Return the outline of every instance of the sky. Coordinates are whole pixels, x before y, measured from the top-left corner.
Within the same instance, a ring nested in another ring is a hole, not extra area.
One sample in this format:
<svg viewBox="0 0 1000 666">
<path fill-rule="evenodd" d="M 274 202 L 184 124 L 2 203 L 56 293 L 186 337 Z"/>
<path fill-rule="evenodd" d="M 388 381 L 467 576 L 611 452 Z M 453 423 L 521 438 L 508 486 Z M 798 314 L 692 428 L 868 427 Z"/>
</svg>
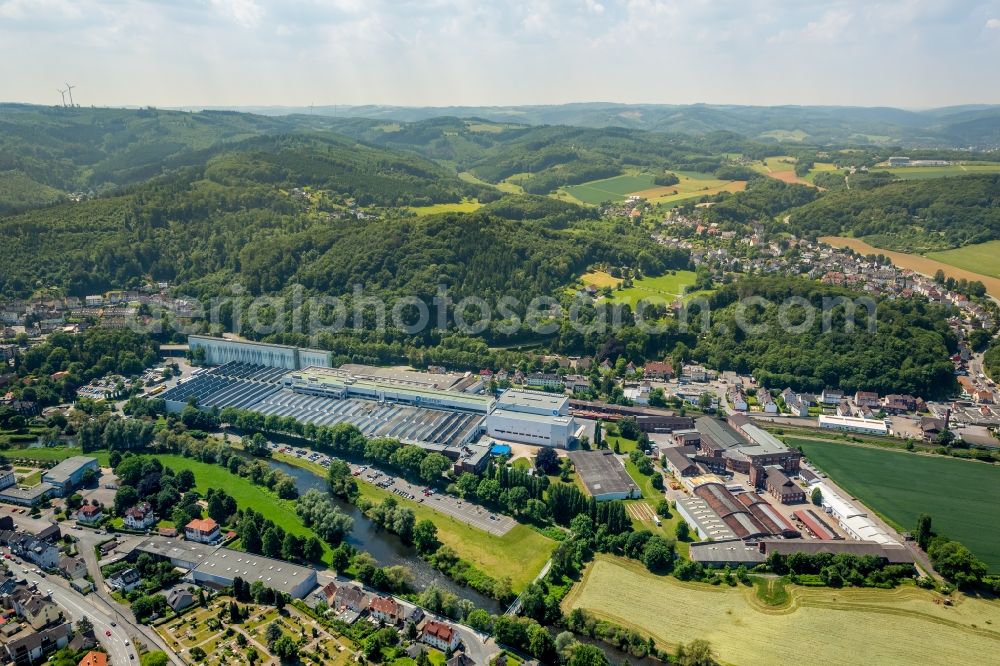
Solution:
<svg viewBox="0 0 1000 666">
<path fill-rule="evenodd" d="M 66 82 L 72 83 L 74 100 L 84 106 L 284 106 L 381 104 L 415 106 L 549 104 L 592 101 L 639 103 L 823 104 L 922 108 L 971 103 L 1000 103 L 1000 0 L 492 0 L 0 0 L 0 101 L 58 104 Z"/>
</svg>

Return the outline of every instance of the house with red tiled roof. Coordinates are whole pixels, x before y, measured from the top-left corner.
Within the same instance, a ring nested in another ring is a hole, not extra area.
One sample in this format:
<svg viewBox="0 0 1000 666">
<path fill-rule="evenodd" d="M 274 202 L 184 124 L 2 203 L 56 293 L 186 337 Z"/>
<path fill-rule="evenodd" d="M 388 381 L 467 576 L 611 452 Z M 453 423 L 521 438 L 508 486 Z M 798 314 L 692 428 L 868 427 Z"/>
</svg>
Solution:
<svg viewBox="0 0 1000 666">
<path fill-rule="evenodd" d="M 451 626 L 447 624 L 433 620 L 428 620 L 425 624 L 421 631 L 420 640 L 444 652 L 452 651 L 456 649 L 460 643 L 460 638 L 457 631 Z"/>
<path fill-rule="evenodd" d="M 390 596 L 376 596 L 370 600 L 368 609 L 371 616 L 376 619 L 387 624 L 396 624 L 403 616 L 403 609 L 395 599 Z"/>
<path fill-rule="evenodd" d="M 204 519 L 195 519 L 189 522 L 185 527 L 185 535 L 186 539 L 202 543 L 211 544 L 217 542 L 220 538 L 220 531 L 218 523 L 213 518 L 206 518 Z"/>
<path fill-rule="evenodd" d="M 80 507 L 77 513 L 77 521 L 89 524 L 94 524 L 100 521 L 103 517 L 103 509 L 99 506 L 89 505 L 85 505 Z"/>
</svg>

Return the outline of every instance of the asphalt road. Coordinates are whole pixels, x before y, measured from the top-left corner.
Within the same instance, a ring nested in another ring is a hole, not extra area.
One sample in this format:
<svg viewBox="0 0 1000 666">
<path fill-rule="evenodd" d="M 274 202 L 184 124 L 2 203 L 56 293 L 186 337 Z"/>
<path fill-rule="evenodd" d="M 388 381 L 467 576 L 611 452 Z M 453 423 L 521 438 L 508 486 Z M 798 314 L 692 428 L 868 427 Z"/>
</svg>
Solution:
<svg viewBox="0 0 1000 666">
<path fill-rule="evenodd" d="M 126 633 L 131 637 L 122 641 L 138 637 L 151 649 L 159 649 L 167 653 L 175 666 L 184 666 L 184 662 L 179 659 L 156 632 L 149 627 L 137 623 L 129 608 L 118 603 L 107 592 L 94 548 L 96 544 L 108 538 L 108 534 L 98 534 L 92 529 L 72 529 L 72 524 L 68 521 L 60 525 L 61 529 L 78 539 L 78 549 L 95 584 L 95 592 L 85 596 L 70 587 L 65 579 L 55 574 L 48 575 L 44 580 L 32 574 L 21 574 L 20 567 L 14 564 L 16 573 L 27 578 L 33 577 L 44 582 L 38 588 L 43 590 L 51 588 L 55 594 L 58 585 L 69 595 L 68 599 L 75 599 L 75 603 L 101 609 L 105 615 L 118 624 L 117 633 L 122 635 Z M 3 514 L 11 515 L 16 524 L 28 523 L 27 517 L 4 510 Z M 114 628 L 108 627 L 98 630 L 95 618 L 91 616 L 100 639 L 107 638 L 103 631 Z M 113 664 L 137 663 L 131 661 L 126 654 L 122 663 L 112 659 Z M 56 602 L 62 606 L 60 600 L 56 598 Z"/>
<path fill-rule="evenodd" d="M 67 619 L 75 623 L 84 617 L 88 618 L 94 626 L 95 634 L 102 645 L 109 653 L 113 665 L 137 663 L 138 655 L 130 637 L 133 628 L 121 622 L 114 610 L 93 594 L 86 596 L 69 587 L 65 580 L 55 575 L 48 575 L 44 578 L 34 573 L 25 565 L 16 565 L 13 561 L 3 560 L 8 568 L 19 578 L 26 579 L 29 584 L 36 584 L 39 590 L 46 594 L 51 589 L 50 595 L 55 603 L 62 609 Z M 114 622 L 119 626 L 112 626 L 110 622 Z"/>
</svg>

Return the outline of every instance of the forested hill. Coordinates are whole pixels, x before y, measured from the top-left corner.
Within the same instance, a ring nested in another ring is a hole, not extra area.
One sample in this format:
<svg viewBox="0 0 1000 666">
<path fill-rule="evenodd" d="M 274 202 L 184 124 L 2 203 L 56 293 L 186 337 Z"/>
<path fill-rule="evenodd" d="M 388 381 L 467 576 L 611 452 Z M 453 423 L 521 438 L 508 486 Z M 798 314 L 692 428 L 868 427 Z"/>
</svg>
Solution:
<svg viewBox="0 0 1000 666">
<path fill-rule="evenodd" d="M 151 109 L 89 109 L 10 104 L 0 104 L 0 172 L 16 172 L 37 183 L 67 192 L 95 190 L 99 192 L 148 179 L 172 167 L 188 163 L 187 154 L 221 144 L 262 135 L 289 132 L 290 125 L 286 119 L 231 112 L 211 112 L 189 113 Z"/>
<path fill-rule="evenodd" d="M 218 294 L 237 280 L 255 294 L 278 292 L 296 282 L 317 293 L 346 294 L 358 283 L 371 293 L 430 294 L 440 282 L 466 295 L 544 295 L 568 283 L 595 261 L 631 265 L 644 248 L 650 270 L 687 267 L 687 254 L 651 245 L 643 230 L 593 220 L 589 210 L 544 198 L 514 197 L 497 201 L 478 213 L 412 218 L 390 207 L 383 219 L 348 214 L 354 201 L 386 207 L 457 201 L 463 196 L 478 196 L 481 201 L 501 196 L 490 187 L 468 183 L 431 162 L 409 154 L 394 154 L 340 138 L 300 136 L 254 138 L 213 154 L 207 162 L 129 189 L 122 194 L 0 217 L 0 294 L 25 296 L 41 286 L 57 286 L 75 295 L 140 285 L 145 277 L 167 280 L 201 296 Z M 295 188 L 312 187 L 308 196 Z"/>
<path fill-rule="evenodd" d="M 696 136 L 613 127 L 597 129 L 566 126 L 528 126 L 520 124 L 498 124 L 481 120 L 441 117 L 410 123 L 398 123 L 357 118 L 328 120 L 328 128 L 365 142 L 398 151 L 409 151 L 471 173 L 484 181 L 495 183 L 514 176 L 525 191 L 543 195 L 559 187 L 617 175 L 635 167 L 656 173 L 668 170 L 711 172 L 730 162 L 729 155 L 737 153 L 753 159 L 787 153 L 792 147 L 751 141 L 730 132 L 722 131 Z"/>
<path fill-rule="evenodd" d="M 831 330 L 823 331 L 823 297 L 858 296 L 848 291 L 799 278 L 766 277 L 745 279 L 723 287 L 712 295 L 712 325 L 700 335 L 693 356 L 714 368 L 752 374 L 762 385 L 817 392 L 826 387 L 838 387 L 849 393 L 864 389 L 882 394 L 900 392 L 932 398 L 949 396 L 957 384 L 948 355 L 957 349 L 957 341 L 947 322 L 948 310 L 918 298 L 880 301 L 876 309 L 874 334 L 868 329 L 869 315 L 864 306 L 858 305 L 853 328 L 848 326 L 844 308 L 838 307 L 831 314 Z M 789 298 L 803 299 L 813 306 L 812 318 L 797 304 L 786 307 Z M 767 305 L 753 305 L 741 310 L 741 299 L 749 296 L 765 298 Z"/>
<path fill-rule="evenodd" d="M 1000 175 L 973 175 L 932 180 L 895 181 L 878 186 L 831 192 L 790 212 L 789 224 L 797 233 L 809 237 L 844 234 L 860 237 L 869 237 L 879 247 L 914 252 L 951 248 L 1000 238 Z"/>
<path fill-rule="evenodd" d="M 471 107 L 391 107 L 385 106 L 321 107 L 311 110 L 318 114 L 360 117 L 392 122 L 416 122 L 443 116 L 525 125 L 568 125 L 594 128 L 617 127 L 694 135 L 708 134 L 722 130 L 735 132 L 753 139 L 772 142 L 786 140 L 817 144 L 903 145 L 909 147 L 995 147 L 1000 144 L 1000 105 L 970 105 L 915 111 L 886 107 L 804 106 L 754 106 L 703 104 L 677 105 L 597 103 L 576 103 L 557 105 Z M 262 107 L 245 110 L 266 114 L 307 113 L 308 109 Z"/>
</svg>

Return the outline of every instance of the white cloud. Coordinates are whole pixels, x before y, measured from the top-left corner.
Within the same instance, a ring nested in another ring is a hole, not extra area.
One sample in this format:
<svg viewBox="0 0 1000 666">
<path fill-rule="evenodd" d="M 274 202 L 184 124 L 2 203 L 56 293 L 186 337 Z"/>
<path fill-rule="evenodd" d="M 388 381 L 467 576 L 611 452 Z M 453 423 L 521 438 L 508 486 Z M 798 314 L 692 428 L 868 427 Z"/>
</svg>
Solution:
<svg viewBox="0 0 1000 666">
<path fill-rule="evenodd" d="M 245 28 L 252 28 L 257 26 L 263 16 L 263 9 L 253 0 L 211 0 L 212 6 L 220 13 Z"/>
<path fill-rule="evenodd" d="M 605 10 L 604 5 L 599 2 L 595 0 L 585 0 L 585 4 L 588 12 L 596 15 L 600 15 L 604 14 Z"/>
<path fill-rule="evenodd" d="M 991 29 L 1000 30 L 1000 19 L 996 18 L 992 18 L 987 20 L 985 26 L 987 29 Z"/>
</svg>

